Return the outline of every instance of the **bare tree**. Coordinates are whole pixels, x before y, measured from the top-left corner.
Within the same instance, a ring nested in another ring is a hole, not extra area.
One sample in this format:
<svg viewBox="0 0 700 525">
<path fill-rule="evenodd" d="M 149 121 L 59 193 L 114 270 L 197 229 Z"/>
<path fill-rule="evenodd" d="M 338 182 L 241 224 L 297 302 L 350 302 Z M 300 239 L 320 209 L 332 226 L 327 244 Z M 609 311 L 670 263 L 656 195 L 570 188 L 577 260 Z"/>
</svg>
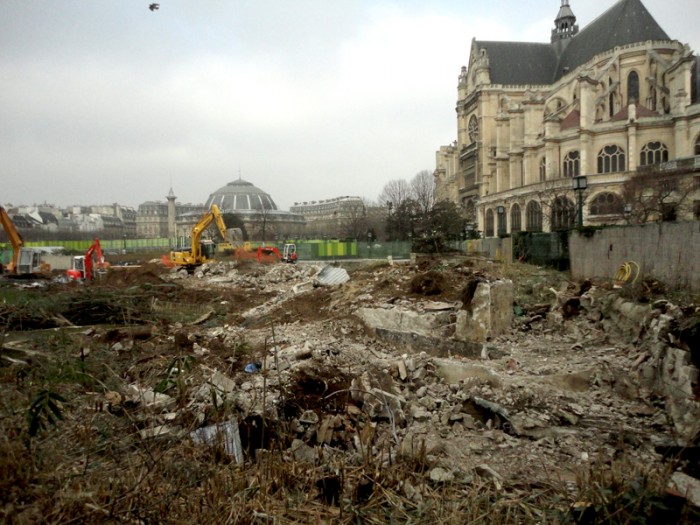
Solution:
<svg viewBox="0 0 700 525">
<path fill-rule="evenodd" d="M 578 204 L 578 196 L 574 190 L 569 186 L 561 186 L 555 181 L 547 181 L 542 189 L 536 193 L 536 199 L 541 207 L 543 227 L 545 224 L 551 230 L 562 230 L 571 228 L 576 226 L 577 222 Z"/>
<path fill-rule="evenodd" d="M 339 226 L 339 233 L 341 237 L 355 239 L 364 239 L 368 230 L 367 221 L 367 210 L 364 201 L 361 205 L 353 206 L 346 215 Z"/>
<path fill-rule="evenodd" d="M 694 190 L 694 178 L 684 173 L 663 172 L 656 168 L 639 171 L 625 182 L 622 187 L 622 199 L 627 211 L 624 218 L 631 223 L 639 224 L 651 221 L 672 221 L 687 214 L 692 204 L 689 196 Z"/>
<path fill-rule="evenodd" d="M 378 198 L 379 203 L 391 208 L 396 209 L 412 196 L 411 188 L 408 182 L 403 179 L 395 179 L 386 183 Z"/>
<path fill-rule="evenodd" d="M 273 239 L 278 235 L 272 216 L 273 208 L 268 208 L 264 207 L 259 208 L 253 218 L 254 232 L 255 237 L 264 242 L 270 238 Z"/>
<path fill-rule="evenodd" d="M 411 188 L 412 197 L 416 202 L 420 208 L 422 214 L 427 216 L 427 215 L 432 209 L 435 203 L 435 179 L 431 171 L 426 170 L 422 170 L 415 175 L 410 184 Z"/>
</svg>

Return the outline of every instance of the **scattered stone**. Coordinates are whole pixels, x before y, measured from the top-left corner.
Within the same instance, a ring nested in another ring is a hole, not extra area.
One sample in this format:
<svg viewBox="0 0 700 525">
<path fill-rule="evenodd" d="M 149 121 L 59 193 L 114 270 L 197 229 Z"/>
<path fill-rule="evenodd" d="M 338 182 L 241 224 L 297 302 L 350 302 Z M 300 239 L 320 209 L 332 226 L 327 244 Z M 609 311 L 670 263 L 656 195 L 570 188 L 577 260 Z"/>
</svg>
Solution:
<svg viewBox="0 0 700 525">
<path fill-rule="evenodd" d="M 153 427 L 140 430 L 139 434 L 142 439 L 149 439 L 169 436 L 174 434 L 179 431 L 179 427 L 173 427 L 166 425 L 160 425 Z"/>
<path fill-rule="evenodd" d="M 431 469 L 429 473 L 429 477 L 433 482 L 440 483 L 446 483 L 454 481 L 455 477 L 453 473 L 441 467 L 436 467 Z"/>
<path fill-rule="evenodd" d="M 669 483 L 669 489 L 672 493 L 680 496 L 686 499 L 689 503 L 695 507 L 700 507 L 700 480 L 692 477 L 682 472 L 677 471 L 673 474 Z"/>
<path fill-rule="evenodd" d="M 315 464 L 316 460 L 316 453 L 315 449 L 309 446 L 299 439 L 294 439 L 291 445 L 290 449 L 295 459 L 301 463 L 311 464 L 311 465 Z"/>
</svg>

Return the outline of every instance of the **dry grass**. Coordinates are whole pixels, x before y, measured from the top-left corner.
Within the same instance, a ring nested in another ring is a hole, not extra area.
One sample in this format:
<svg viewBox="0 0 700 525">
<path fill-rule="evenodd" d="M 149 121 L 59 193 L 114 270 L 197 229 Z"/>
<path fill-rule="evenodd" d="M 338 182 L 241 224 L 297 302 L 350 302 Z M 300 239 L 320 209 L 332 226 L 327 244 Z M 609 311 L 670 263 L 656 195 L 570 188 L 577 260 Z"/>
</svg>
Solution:
<svg viewBox="0 0 700 525">
<path fill-rule="evenodd" d="M 492 480 L 472 472 L 448 482 L 433 482 L 428 475 L 432 466 L 422 447 L 407 457 L 393 457 L 380 445 L 356 462 L 347 463 L 347 456 L 326 448 L 320 450 L 321 460 L 312 465 L 295 461 L 286 448 L 284 435 L 278 435 L 270 450 L 247 456 L 243 465 L 236 464 L 220 447 L 195 446 L 185 434 L 199 425 L 196 417 L 182 418 L 183 432 L 158 439 L 140 439 L 138 432 L 146 422 L 142 409 L 101 405 L 104 381 L 86 382 L 57 363 L 78 359 L 67 339 L 64 350 L 56 349 L 49 363 L 34 363 L 27 375 L 18 376 L 16 368 L 0 368 L 3 393 L 0 424 L 0 521 L 11 524 L 40 523 L 266 523 L 285 524 L 320 523 L 516 524 L 579 523 L 660 523 L 659 518 L 675 518 L 664 523 L 690 523 L 693 517 L 681 514 L 680 506 L 675 508 L 662 496 L 669 472 L 659 472 L 622 458 L 591 466 L 589 470 L 580 472 L 576 488 L 555 480 L 534 480 L 526 485 Z M 32 439 L 28 438 L 25 411 L 39 387 L 59 392 L 70 401 L 62 407 L 65 419 Z M 167 359 L 137 373 L 149 373 L 152 383 L 162 376 Z M 222 421 L 233 415 L 225 404 L 206 416 L 209 421 Z M 85 376 L 99 375 L 100 367 L 94 363 L 84 371 Z M 110 362 L 117 376 L 126 373 L 117 362 Z"/>
</svg>

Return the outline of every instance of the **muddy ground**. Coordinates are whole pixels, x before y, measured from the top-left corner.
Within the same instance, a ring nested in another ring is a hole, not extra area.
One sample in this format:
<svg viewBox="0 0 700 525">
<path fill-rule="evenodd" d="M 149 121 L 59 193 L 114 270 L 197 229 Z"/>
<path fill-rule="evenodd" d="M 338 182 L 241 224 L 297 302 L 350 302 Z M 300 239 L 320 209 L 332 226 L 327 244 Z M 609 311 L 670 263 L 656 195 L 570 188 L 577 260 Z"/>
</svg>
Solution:
<svg viewBox="0 0 700 525">
<path fill-rule="evenodd" d="M 667 400 L 645 380 L 653 354 L 641 326 L 614 320 L 606 308 L 612 297 L 655 308 L 689 328 L 671 330 L 675 346 L 686 347 L 697 367 L 697 296 L 673 295 L 659 283 L 643 282 L 615 289 L 612 282 L 574 283 L 563 273 L 525 265 L 507 266 L 478 257 L 421 257 L 416 262 L 376 262 L 347 266 L 347 282 L 329 284 L 317 281 L 321 266 L 223 262 L 203 267 L 192 275 L 167 270 L 157 263 L 113 269 L 97 283 L 3 281 L 0 320 L 4 330 L 0 369 L 3 465 L 0 483 L 1 518 L 8 523 L 192 523 L 383 523 L 387 522 L 520 523 L 623 523 L 637 515 L 637 523 L 691 523 L 700 515 L 687 487 L 697 490 L 697 438 L 668 411 Z M 469 352 L 444 351 L 461 311 L 469 310 L 476 283 L 505 280 L 513 282 L 512 322 L 504 332 L 467 345 Z M 368 327 L 358 312 L 368 309 L 432 315 L 443 323 L 434 335 L 386 332 Z"/>
</svg>

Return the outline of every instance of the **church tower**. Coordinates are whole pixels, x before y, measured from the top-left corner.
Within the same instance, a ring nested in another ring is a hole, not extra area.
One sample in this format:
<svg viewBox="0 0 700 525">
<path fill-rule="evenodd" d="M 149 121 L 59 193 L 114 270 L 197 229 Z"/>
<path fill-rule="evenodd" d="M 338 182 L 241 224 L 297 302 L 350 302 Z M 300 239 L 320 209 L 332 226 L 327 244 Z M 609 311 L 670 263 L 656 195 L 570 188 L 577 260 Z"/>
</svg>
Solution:
<svg viewBox="0 0 700 525">
<path fill-rule="evenodd" d="M 555 19 L 555 27 L 552 31 L 551 38 L 551 42 L 559 55 L 563 51 L 571 38 L 577 34 L 579 29 L 576 23 L 576 18 L 569 4 L 569 0 L 561 0 L 561 7 Z"/>
</svg>

